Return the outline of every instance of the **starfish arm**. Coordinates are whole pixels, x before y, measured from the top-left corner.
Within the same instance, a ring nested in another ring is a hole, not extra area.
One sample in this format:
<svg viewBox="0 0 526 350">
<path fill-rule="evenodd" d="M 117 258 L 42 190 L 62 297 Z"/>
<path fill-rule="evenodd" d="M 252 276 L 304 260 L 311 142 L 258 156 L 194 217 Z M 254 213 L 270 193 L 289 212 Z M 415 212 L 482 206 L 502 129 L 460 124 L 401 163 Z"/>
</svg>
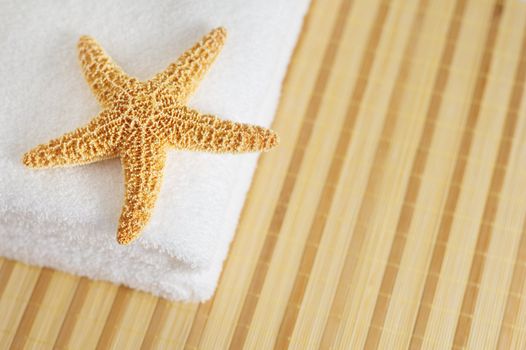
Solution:
<svg viewBox="0 0 526 350">
<path fill-rule="evenodd" d="M 125 178 L 125 198 L 117 233 L 117 240 L 119 244 L 128 244 L 138 237 L 142 230 L 149 220 L 160 189 L 165 161 L 165 150 L 158 146 L 148 145 L 141 143 L 137 143 L 129 151 L 121 156 L 121 161 L 123 166 Z"/>
<path fill-rule="evenodd" d="M 169 143 L 177 148 L 182 149 L 196 151 L 220 153 L 239 153 L 246 152 L 267 151 L 274 147 L 279 143 L 279 139 L 276 133 L 272 130 L 258 126 L 230 121 L 221 119 L 212 115 L 204 115 L 197 111 L 185 106 L 181 106 L 168 109 L 161 119 Z"/>
<path fill-rule="evenodd" d="M 57 167 L 71 165 L 78 165 L 92 162 L 103 159 L 112 158 L 117 155 L 117 150 L 111 141 L 115 136 L 114 132 L 118 125 L 107 121 L 104 117 L 104 112 L 88 124 L 62 136 L 52 140 L 46 144 L 42 144 L 34 148 L 26 153 L 23 158 L 23 163 L 27 166 L 33 168 L 42 168 Z"/>
<path fill-rule="evenodd" d="M 108 107 L 113 100 L 128 87 L 137 82 L 137 80 L 129 76 L 117 65 L 113 61 L 105 52 L 101 46 L 92 38 L 88 36 L 83 36 L 79 39 L 78 46 L 78 51 L 79 61 L 85 78 L 98 100 L 104 107 Z"/>
<path fill-rule="evenodd" d="M 169 65 L 165 70 L 154 77 L 152 81 L 163 86 L 171 85 L 172 92 L 179 101 L 184 101 L 193 93 L 199 82 L 204 76 L 219 54 L 226 40 L 226 30 L 220 27 L 213 30 L 205 36 L 191 48 L 184 52 L 177 61 Z"/>
</svg>

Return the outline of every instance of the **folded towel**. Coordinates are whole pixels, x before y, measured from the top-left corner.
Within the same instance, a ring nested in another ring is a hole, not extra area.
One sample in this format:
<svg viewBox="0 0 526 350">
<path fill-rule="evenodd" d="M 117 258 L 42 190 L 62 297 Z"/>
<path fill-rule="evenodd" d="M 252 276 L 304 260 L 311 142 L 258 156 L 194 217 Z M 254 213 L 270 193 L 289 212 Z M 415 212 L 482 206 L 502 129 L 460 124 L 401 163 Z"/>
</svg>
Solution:
<svg viewBox="0 0 526 350">
<path fill-rule="evenodd" d="M 123 175 L 119 160 L 108 160 L 78 167 L 41 170 L 25 169 L 21 162 L 23 153 L 36 145 L 84 124 L 101 109 L 83 78 L 77 62 L 76 42 L 82 33 L 92 35 L 125 71 L 141 79 L 147 79 L 163 69 L 212 28 L 224 25 L 230 34 L 223 51 L 190 101 L 190 106 L 222 118 L 266 126 L 270 125 L 279 97 L 281 83 L 309 0 L 283 1 L 278 0 L 172 1 L 84 1 L 29 3 L 11 0 L 4 4 L 1 16 L 0 38 L 5 52 L 0 57 L 0 183 L 0 255 L 37 265 L 52 267 L 96 279 L 108 280 L 176 300 L 205 300 L 213 294 L 256 164 L 257 154 L 222 155 L 169 151 L 162 188 L 152 218 L 139 239 L 129 246 L 119 246 L 114 239 L 124 193 Z"/>
</svg>

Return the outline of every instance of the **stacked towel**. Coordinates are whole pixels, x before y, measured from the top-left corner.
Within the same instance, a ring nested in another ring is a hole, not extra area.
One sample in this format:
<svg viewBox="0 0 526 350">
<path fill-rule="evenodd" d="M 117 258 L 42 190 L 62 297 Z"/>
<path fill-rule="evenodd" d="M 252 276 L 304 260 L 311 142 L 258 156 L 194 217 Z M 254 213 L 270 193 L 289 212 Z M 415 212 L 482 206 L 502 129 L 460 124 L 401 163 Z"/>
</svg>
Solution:
<svg viewBox="0 0 526 350">
<path fill-rule="evenodd" d="M 108 280 L 176 300 L 206 300 L 213 294 L 257 162 L 257 154 L 221 155 L 169 151 L 162 188 L 152 218 L 139 239 L 129 246 L 119 246 L 114 239 L 124 193 L 123 174 L 118 158 L 77 167 L 40 170 L 27 169 L 20 163 L 23 153 L 35 146 L 84 124 L 101 110 L 83 78 L 77 62 L 76 41 L 83 33 L 93 36 L 128 74 L 146 80 L 163 69 L 212 28 L 222 26 L 228 28 L 229 36 L 221 54 L 191 100 L 190 107 L 227 119 L 270 127 L 277 104 L 282 80 L 302 23 L 309 0 L 284 1 L 276 0 L 175 1 L 171 0 L 129 2 L 125 0 L 110 1 L 31 2 L 10 0 L 2 6 L 0 37 L 5 52 L 0 57 L 0 191 L 0 255 L 37 265 L 51 267 L 96 279 Z"/>
</svg>

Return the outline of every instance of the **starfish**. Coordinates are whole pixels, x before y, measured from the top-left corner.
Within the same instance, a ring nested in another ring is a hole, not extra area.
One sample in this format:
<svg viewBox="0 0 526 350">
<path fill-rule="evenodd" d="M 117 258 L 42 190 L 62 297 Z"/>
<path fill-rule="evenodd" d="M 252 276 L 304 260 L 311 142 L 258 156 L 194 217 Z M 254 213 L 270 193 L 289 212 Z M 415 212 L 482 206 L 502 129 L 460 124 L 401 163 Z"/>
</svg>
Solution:
<svg viewBox="0 0 526 350">
<path fill-rule="evenodd" d="M 212 115 L 203 114 L 187 106 L 187 101 L 223 47 L 226 37 L 226 29 L 218 28 L 210 32 L 163 71 L 147 81 L 141 81 L 128 75 L 118 66 L 111 59 L 94 39 L 88 36 L 82 36 L 78 43 L 79 60 L 86 80 L 102 107 L 102 111 L 86 125 L 31 150 L 24 155 L 23 162 L 26 166 L 34 168 L 45 168 L 84 164 L 111 158 L 119 157 L 124 170 L 125 184 L 125 197 L 117 231 L 117 243 L 128 244 L 138 237 L 150 218 L 160 189 L 167 148 L 182 150 L 221 153 L 233 153 L 267 151 L 278 144 L 277 134 L 271 129 L 220 119 Z"/>
</svg>

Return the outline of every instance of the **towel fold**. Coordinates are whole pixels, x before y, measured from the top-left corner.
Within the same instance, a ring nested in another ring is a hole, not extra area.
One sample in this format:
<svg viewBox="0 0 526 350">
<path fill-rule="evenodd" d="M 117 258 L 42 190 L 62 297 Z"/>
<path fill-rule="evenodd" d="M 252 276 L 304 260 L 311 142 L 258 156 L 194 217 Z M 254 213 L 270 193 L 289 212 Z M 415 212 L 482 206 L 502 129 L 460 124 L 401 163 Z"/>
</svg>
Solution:
<svg viewBox="0 0 526 350">
<path fill-rule="evenodd" d="M 257 162 L 257 154 L 225 155 L 180 152 L 169 150 L 162 187 L 152 218 L 139 239 L 130 246 L 119 246 L 114 239 L 124 193 L 123 175 L 119 160 L 109 160 L 77 167 L 40 170 L 25 169 L 21 162 L 22 154 L 31 148 L 84 124 L 100 110 L 78 67 L 75 45 L 81 34 L 92 35 L 128 74 L 146 80 L 163 69 L 209 30 L 218 26 L 225 26 L 230 34 L 223 51 L 190 101 L 190 106 L 225 119 L 269 126 L 275 111 L 284 74 L 309 1 L 251 0 L 200 1 L 164 0 L 153 2 L 142 0 L 131 3 L 125 0 L 84 2 L 80 0 L 65 3 L 17 1 L 11 0 L 4 4 L 0 18 L 0 41 L 7 50 L 0 57 L 0 182 L 0 255 L 37 265 L 51 267 L 96 279 L 110 280 L 174 300 L 206 300 L 213 294 Z"/>
</svg>

